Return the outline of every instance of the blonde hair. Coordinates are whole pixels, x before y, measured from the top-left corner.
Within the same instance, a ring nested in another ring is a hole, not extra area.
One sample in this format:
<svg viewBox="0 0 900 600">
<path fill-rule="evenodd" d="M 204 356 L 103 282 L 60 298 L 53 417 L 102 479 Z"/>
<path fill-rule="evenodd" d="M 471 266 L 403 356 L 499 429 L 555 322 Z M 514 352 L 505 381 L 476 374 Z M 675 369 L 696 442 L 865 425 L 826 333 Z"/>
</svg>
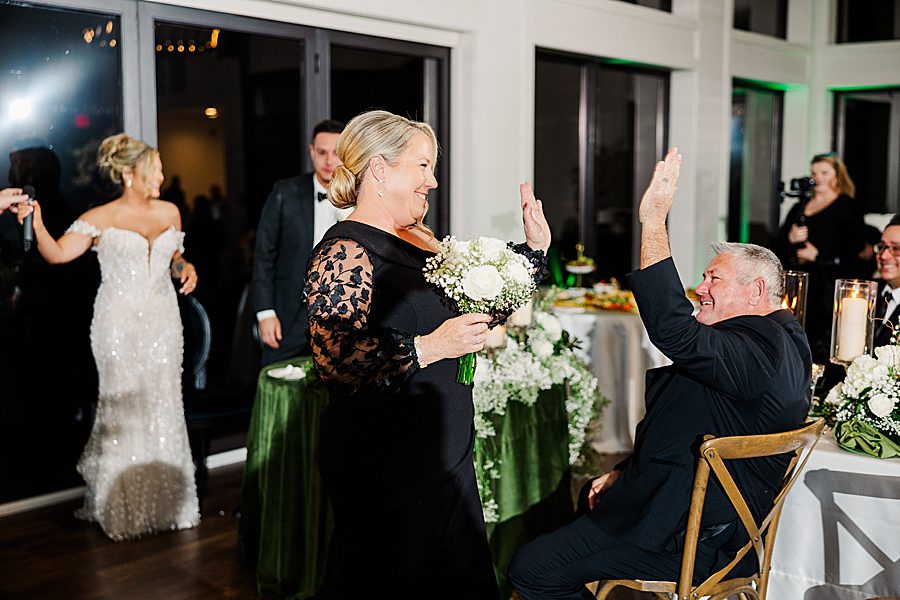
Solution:
<svg viewBox="0 0 900 600">
<path fill-rule="evenodd" d="M 845 165 L 835 153 L 828 153 L 814 156 L 811 162 L 811 166 L 817 163 L 826 163 L 832 166 L 836 173 L 838 185 L 837 193 L 845 195 L 851 198 L 855 198 L 855 185 Z"/>
<path fill-rule="evenodd" d="M 330 202 L 337 208 L 347 208 L 356 206 L 359 193 L 366 171 L 372 158 L 380 155 L 390 166 L 396 164 L 412 138 L 419 134 L 424 134 L 430 139 L 433 149 L 432 166 L 436 164 L 438 153 L 438 142 L 433 129 L 426 123 L 411 120 L 383 110 L 374 110 L 359 114 L 348 123 L 339 137 L 336 147 L 336 152 L 342 164 L 334 170 L 328 193 Z M 433 236 L 433 233 L 419 220 L 415 226 Z"/>
<path fill-rule="evenodd" d="M 131 137 L 124 133 L 120 133 L 106 138 L 102 142 L 98 151 L 98 161 L 100 171 L 115 183 L 123 183 L 122 173 L 126 167 L 134 169 L 139 165 L 143 168 L 145 178 L 149 173 L 149 168 L 154 158 L 159 154 L 157 150 L 140 140 Z"/>
</svg>

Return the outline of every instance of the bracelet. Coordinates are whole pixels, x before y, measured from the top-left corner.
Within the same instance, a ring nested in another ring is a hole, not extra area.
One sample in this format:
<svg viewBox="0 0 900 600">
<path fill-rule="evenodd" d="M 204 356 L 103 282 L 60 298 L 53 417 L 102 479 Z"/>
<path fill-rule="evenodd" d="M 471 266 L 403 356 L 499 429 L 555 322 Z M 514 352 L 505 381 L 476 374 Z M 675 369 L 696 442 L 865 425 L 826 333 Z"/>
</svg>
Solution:
<svg viewBox="0 0 900 600">
<path fill-rule="evenodd" d="M 415 336 L 413 340 L 413 344 L 419 366 L 422 369 L 426 368 L 429 364 L 424 363 L 421 357 L 422 353 L 420 343 L 420 336 Z"/>
</svg>

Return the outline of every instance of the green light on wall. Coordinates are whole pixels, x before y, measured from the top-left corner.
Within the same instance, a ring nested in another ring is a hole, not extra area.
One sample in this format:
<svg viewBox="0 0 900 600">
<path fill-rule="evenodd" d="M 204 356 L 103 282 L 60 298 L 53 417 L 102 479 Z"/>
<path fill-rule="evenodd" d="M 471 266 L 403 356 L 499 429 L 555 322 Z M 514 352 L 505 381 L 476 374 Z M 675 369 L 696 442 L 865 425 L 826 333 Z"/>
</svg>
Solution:
<svg viewBox="0 0 900 600">
<path fill-rule="evenodd" d="M 896 83 L 892 84 L 870 85 L 857 85 L 853 86 L 849 85 L 845 86 L 834 86 L 828 87 L 829 91 L 844 92 L 854 92 L 852 91 L 860 92 L 873 91 L 896 90 L 900 90 Z"/>
<path fill-rule="evenodd" d="M 733 80 L 733 87 L 743 87 L 743 86 L 760 89 L 779 91 L 796 91 L 808 89 L 806 85 L 774 82 L 761 81 L 746 79 L 736 79 Z"/>
</svg>

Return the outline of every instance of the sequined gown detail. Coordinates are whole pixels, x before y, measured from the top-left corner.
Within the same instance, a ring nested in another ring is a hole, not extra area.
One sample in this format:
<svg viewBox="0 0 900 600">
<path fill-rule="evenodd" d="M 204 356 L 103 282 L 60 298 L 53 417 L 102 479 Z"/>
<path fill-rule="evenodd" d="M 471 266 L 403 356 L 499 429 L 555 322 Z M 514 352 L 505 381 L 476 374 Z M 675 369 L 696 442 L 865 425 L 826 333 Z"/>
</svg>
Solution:
<svg viewBox="0 0 900 600">
<path fill-rule="evenodd" d="M 98 522 L 109 537 L 118 541 L 158 531 L 190 528 L 199 524 L 199 506 L 182 402 L 181 375 L 183 336 L 176 295 L 170 277 L 170 264 L 175 251 L 182 251 L 184 234 L 171 227 L 151 241 L 134 231 L 110 227 L 101 232 L 88 224 L 77 220 L 69 230 L 99 238 L 95 246 L 101 269 L 101 283 L 96 296 L 91 331 L 91 343 L 99 377 L 99 397 L 92 432 L 77 467 L 87 485 L 84 507 L 76 514 L 83 519 Z"/>
</svg>

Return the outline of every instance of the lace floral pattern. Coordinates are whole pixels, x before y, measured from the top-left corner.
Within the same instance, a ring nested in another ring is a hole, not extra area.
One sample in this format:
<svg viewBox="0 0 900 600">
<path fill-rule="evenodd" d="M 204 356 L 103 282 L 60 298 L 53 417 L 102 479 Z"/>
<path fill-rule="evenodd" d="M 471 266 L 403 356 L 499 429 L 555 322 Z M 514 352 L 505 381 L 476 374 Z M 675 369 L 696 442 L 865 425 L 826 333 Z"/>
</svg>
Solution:
<svg viewBox="0 0 900 600">
<path fill-rule="evenodd" d="M 318 373 L 329 388 L 343 396 L 350 396 L 363 389 L 374 392 L 369 400 L 398 392 L 418 368 L 413 340 L 414 336 L 388 328 L 372 328 L 368 322 L 374 289 L 374 266 L 363 246 L 353 240 L 336 238 L 322 243 L 311 256 L 305 292 L 308 306 L 311 349 Z"/>
</svg>

